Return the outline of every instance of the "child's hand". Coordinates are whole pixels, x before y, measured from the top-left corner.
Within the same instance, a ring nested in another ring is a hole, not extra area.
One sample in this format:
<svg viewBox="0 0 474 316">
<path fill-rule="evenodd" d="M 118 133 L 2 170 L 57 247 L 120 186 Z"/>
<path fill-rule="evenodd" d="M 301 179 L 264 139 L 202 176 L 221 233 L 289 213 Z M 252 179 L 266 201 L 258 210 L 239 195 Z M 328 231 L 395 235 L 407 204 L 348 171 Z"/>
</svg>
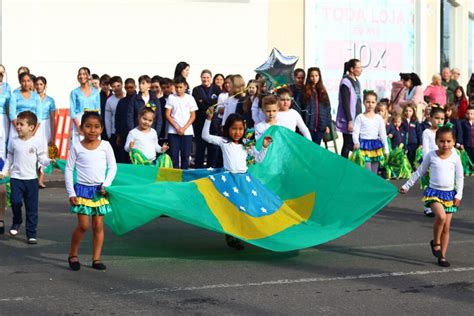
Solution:
<svg viewBox="0 0 474 316">
<path fill-rule="evenodd" d="M 212 107 L 209 107 L 207 111 L 206 110 L 207 118 L 208 120 L 212 120 L 214 113 L 214 107 L 210 106 Z"/>
<path fill-rule="evenodd" d="M 331 133 L 330 132 L 330 128 L 328 127 L 326 127 L 325 132 L 327 134 Z"/>
<path fill-rule="evenodd" d="M 104 186 L 101 186 L 100 191 L 100 192 L 102 195 L 106 195 L 106 191 Z"/>
<path fill-rule="evenodd" d="M 184 134 L 184 129 L 180 127 L 177 131 L 178 133 L 178 135 L 183 136 Z"/>
<path fill-rule="evenodd" d="M 455 207 L 458 207 L 460 204 L 461 200 L 460 200 L 456 198 L 455 197 L 453 203 Z"/>
<path fill-rule="evenodd" d="M 130 142 L 129 147 L 131 149 L 134 147 L 135 143 L 134 139 L 133 141 Z"/>
<path fill-rule="evenodd" d="M 163 143 L 163 145 L 161 149 L 162 149 L 162 152 L 166 152 L 169 148 L 169 147 L 167 143 Z"/>
<path fill-rule="evenodd" d="M 391 133 L 387 135 L 389 138 L 393 138 L 393 133 L 392 135 Z"/>
<path fill-rule="evenodd" d="M 360 146 L 359 144 L 355 144 L 354 146 L 354 150 L 358 150 Z"/>
<path fill-rule="evenodd" d="M 69 197 L 69 203 L 74 206 L 77 205 L 78 205 L 77 198 L 78 197 L 73 196 L 75 197 Z"/>
<path fill-rule="evenodd" d="M 56 159 L 51 159 L 50 162 L 50 164 L 56 165 Z"/>
<path fill-rule="evenodd" d="M 399 188 L 399 193 L 404 194 L 408 192 L 402 187 Z"/>
<path fill-rule="evenodd" d="M 121 139 L 120 135 L 116 134 L 116 145 L 119 146 L 121 145 Z"/>
<path fill-rule="evenodd" d="M 263 143 L 263 147 L 266 148 L 272 143 L 272 138 L 271 136 L 268 136 L 264 137 Z"/>
</svg>

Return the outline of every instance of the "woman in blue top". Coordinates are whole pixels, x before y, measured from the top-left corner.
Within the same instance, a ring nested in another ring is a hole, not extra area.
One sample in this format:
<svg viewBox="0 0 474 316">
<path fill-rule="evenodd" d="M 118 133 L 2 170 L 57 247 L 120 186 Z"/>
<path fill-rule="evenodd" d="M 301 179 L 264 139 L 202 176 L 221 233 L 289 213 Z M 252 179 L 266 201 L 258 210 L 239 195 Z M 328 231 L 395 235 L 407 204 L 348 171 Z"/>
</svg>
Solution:
<svg viewBox="0 0 474 316">
<path fill-rule="evenodd" d="M 40 76 L 35 79 L 35 88 L 40 98 L 42 106 L 42 118 L 41 127 L 39 131 L 38 130 L 38 135 L 43 138 L 44 151 L 48 151 L 48 146 L 50 146 L 54 143 L 55 127 L 56 106 L 53 98 L 46 95 L 46 88 L 47 82 L 46 78 Z M 44 176 L 43 169 L 44 168 L 40 167 L 38 178 L 39 185 L 41 188 L 45 188 L 44 181 Z"/>
<path fill-rule="evenodd" d="M 10 130 L 10 139 L 18 137 L 16 129 L 16 119 L 18 114 L 25 111 L 29 111 L 33 112 L 37 116 L 38 124 L 35 129 L 35 134 L 41 124 L 42 118 L 42 110 L 41 101 L 38 95 L 35 91 L 31 91 L 31 87 L 33 86 L 32 79 L 32 75 L 25 72 L 20 75 L 20 79 L 21 85 L 20 89 L 13 91 L 10 101 L 9 108 L 9 117 L 13 127 Z"/>
<path fill-rule="evenodd" d="M 78 71 L 77 78 L 80 85 L 79 87 L 71 91 L 70 96 L 70 116 L 72 120 L 72 126 L 70 147 L 79 142 L 84 138 L 82 132 L 80 129 L 80 123 L 84 110 L 90 110 L 100 112 L 100 94 L 98 90 L 89 85 L 90 70 L 86 67 L 81 67 Z"/>
<path fill-rule="evenodd" d="M 6 149 L 9 131 L 9 121 L 7 113 L 7 109 L 11 96 L 11 89 L 8 83 L 3 80 L 6 76 L 6 72 L 4 66 L 0 64 L 0 131 L 0 168 L 4 169 L 3 168 L 4 162 L 6 158 Z M 4 212 L 6 204 L 6 194 L 5 185 L 0 185 L 0 235 L 4 233 Z"/>
</svg>

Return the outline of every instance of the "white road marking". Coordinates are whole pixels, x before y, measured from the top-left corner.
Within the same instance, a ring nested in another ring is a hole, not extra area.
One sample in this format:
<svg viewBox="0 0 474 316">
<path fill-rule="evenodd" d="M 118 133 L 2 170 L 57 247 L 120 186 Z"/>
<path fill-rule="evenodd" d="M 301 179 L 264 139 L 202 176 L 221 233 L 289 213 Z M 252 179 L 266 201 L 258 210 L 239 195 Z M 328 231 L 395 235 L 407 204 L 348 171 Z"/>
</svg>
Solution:
<svg viewBox="0 0 474 316">
<path fill-rule="evenodd" d="M 469 272 L 474 271 L 474 267 L 460 267 L 462 268 L 457 268 L 434 270 L 428 270 L 404 272 L 391 272 L 375 274 L 370 274 L 352 275 L 336 277 L 307 278 L 297 279 L 286 279 L 256 282 L 247 283 L 223 284 L 215 284 L 198 286 L 166 288 L 157 288 L 145 290 L 134 290 L 127 292 L 121 293 L 121 295 L 130 295 L 143 294 L 162 293 L 177 292 L 206 290 L 230 288 L 236 288 L 255 287 L 273 285 L 281 285 L 294 284 L 311 283 L 328 282 L 365 279 L 374 279 L 409 276 L 418 275 L 443 274 L 453 272 Z"/>
</svg>

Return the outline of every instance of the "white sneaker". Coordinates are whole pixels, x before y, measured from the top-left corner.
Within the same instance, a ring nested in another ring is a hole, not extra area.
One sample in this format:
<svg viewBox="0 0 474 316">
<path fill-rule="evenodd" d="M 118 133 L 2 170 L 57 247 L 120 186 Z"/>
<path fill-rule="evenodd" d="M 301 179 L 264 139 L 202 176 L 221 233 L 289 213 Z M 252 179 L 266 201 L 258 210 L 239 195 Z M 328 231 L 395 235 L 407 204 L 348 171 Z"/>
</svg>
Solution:
<svg viewBox="0 0 474 316">
<path fill-rule="evenodd" d="M 19 231 L 15 229 L 10 229 L 9 234 L 12 236 L 16 236 L 17 235 Z"/>
<path fill-rule="evenodd" d="M 28 238 L 27 243 L 30 244 L 37 244 L 37 239 L 35 238 Z"/>
</svg>

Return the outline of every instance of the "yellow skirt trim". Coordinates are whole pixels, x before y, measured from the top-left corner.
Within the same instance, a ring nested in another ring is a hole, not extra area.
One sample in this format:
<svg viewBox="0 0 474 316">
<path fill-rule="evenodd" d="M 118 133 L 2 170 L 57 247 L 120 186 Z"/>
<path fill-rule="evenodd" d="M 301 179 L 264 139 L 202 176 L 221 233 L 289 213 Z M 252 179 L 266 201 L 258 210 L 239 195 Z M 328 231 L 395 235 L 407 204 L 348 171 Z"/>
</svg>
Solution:
<svg viewBox="0 0 474 316">
<path fill-rule="evenodd" d="M 78 204 L 90 207 L 97 207 L 109 204 L 109 201 L 104 197 L 94 201 L 94 200 L 84 198 L 80 197 L 77 197 L 77 200 Z"/>
</svg>

